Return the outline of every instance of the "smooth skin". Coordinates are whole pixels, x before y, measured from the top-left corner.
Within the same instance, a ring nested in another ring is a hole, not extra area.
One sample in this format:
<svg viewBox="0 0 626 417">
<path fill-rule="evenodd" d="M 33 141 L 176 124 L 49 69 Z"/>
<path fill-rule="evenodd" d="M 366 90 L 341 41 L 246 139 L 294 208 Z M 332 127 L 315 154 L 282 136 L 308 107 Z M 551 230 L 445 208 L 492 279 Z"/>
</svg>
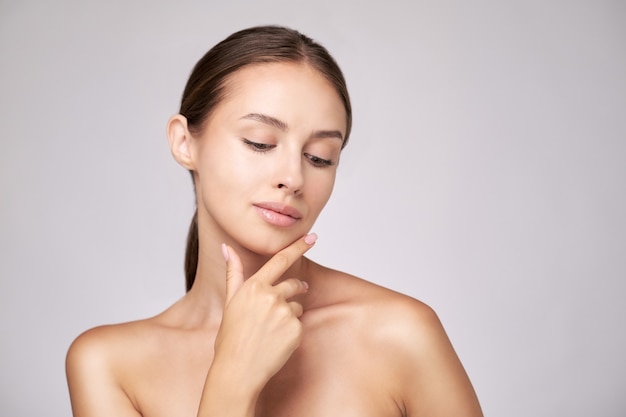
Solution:
<svg viewBox="0 0 626 417">
<path fill-rule="evenodd" d="M 184 116 L 174 115 L 168 124 L 168 137 L 174 158 L 194 174 L 198 207 L 200 246 L 198 270 L 193 288 L 180 300 L 160 315 L 144 320 L 94 328 L 80 335 L 69 349 L 66 366 L 74 417 L 143 417 L 361 416 L 399 416 L 466 417 L 483 416 L 473 388 L 436 314 L 428 306 L 412 298 L 315 263 L 303 256 L 318 237 L 308 233 L 332 192 L 345 128 L 345 110 L 335 90 L 322 75 L 306 64 L 271 63 L 240 69 L 228 80 L 227 93 L 200 133 L 191 134 Z M 279 203 L 298 211 L 295 220 L 284 226 L 268 220 L 258 206 L 268 202 Z M 401 258 L 383 261 L 403 263 Z"/>
</svg>

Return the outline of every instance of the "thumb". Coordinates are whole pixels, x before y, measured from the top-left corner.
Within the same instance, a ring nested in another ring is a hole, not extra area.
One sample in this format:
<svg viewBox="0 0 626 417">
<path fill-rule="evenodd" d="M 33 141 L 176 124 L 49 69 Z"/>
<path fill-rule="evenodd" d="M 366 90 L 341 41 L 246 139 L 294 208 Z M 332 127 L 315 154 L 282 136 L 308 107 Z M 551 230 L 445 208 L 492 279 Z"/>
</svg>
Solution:
<svg viewBox="0 0 626 417">
<path fill-rule="evenodd" d="M 240 259 L 234 250 L 224 243 L 222 245 L 222 250 L 226 263 L 226 304 L 228 304 L 231 299 L 244 282 L 243 271 L 243 267 Z"/>
</svg>

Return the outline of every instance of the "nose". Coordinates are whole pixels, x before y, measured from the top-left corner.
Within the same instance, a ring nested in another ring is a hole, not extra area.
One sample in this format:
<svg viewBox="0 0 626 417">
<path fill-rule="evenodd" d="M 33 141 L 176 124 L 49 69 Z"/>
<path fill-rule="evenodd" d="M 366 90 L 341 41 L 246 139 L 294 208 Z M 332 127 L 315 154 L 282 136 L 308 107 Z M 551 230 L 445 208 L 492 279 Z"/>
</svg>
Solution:
<svg viewBox="0 0 626 417">
<path fill-rule="evenodd" d="M 291 156 L 290 158 L 286 158 L 278 164 L 276 171 L 275 183 L 277 188 L 282 189 L 286 192 L 292 194 L 297 195 L 302 193 L 303 183 L 304 181 L 302 169 L 302 161 L 301 157 L 296 158 Z"/>
</svg>

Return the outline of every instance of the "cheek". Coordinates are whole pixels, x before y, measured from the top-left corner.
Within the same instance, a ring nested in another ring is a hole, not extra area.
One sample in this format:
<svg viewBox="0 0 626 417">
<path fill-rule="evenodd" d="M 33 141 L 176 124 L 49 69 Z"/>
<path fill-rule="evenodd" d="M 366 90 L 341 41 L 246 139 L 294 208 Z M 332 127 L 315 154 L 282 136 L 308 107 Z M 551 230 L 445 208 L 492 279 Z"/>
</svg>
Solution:
<svg viewBox="0 0 626 417">
<path fill-rule="evenodd" d="M 220 179 L 226 185 L 239 182 L 246 178 L 254 177 L 254 171 L 258 169 L 240 148 L 240 144 L 228 138 L 223 138 L 219 141 L 214 141 L 212 145 L 205 150 L 202 159 L 202 164 L 209 181 Z"/>
<path fill-rule="evenodd" d="M 198 175 L 203 196 L 203 200 L 208 202 L 215 201 L 221 201 L 224 205 L 228 201 L 239 198 L 244 188 L 248 186 L 252 176 L 251 167 L 240 161 L 235 154 L 228 150 L 228 148 L 216 146 L 212 148 L 207 148 L 202 155 L 200 163 L 198 167 Z"/>
<path fill-rule="evenodd" d="M 324 206 L 325 206 L 331 195 L 333 190 L 335 179 L 335 173 L 327 175 L 321 176 L 313 181 L 309 190 L 311 197 L 311 202 L 315 207 L 316 211 L 321 211 Z"/>
</svg>

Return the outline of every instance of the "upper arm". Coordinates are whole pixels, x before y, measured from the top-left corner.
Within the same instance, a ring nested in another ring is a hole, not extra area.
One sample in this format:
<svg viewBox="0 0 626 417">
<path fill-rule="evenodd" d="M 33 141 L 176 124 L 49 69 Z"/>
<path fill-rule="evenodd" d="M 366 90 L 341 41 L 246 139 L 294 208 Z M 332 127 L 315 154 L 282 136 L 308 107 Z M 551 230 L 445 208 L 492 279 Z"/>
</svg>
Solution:
<svg viewBox="0 0 626 417">
<path fill-rule="evenodd" d="M 427 306 L 417 302 L 407 307 L 411 311 L 405 312 L 401 342 L 403 346 L 403 362 L 407 365 L 405 368 L 402 400 L 407 416 L 458 417 L 478 417 L 483 415 L 472 385 L 435 312 Z"/>
<path fill-rule="evenodd" d="M 108 417 L 112 416 L 121 417 L 137 417 L 141 415 L 135 408 L 115 376 L 115 350 L 102 329 L 93 329 L 81 335 L 73 342 L 68 351 L 66 359 L 66 373 L 74 417 Z"/>
</svg>

